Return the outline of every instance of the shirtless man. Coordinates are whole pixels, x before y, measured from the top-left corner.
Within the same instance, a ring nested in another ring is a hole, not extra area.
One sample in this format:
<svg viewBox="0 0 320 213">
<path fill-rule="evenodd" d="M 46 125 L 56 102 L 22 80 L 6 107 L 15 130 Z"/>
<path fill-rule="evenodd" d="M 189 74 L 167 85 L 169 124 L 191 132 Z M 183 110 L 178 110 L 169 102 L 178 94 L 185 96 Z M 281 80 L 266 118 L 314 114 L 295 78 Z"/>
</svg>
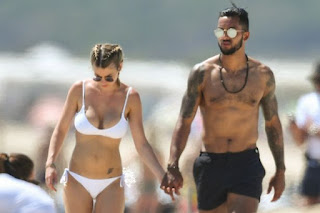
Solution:
<svg viewBox="0 0 320 213">
<path fill-rule="evenodd" d="M 190 131 L 190 127 L 199 106 L 203 118 L 202 151 L 194 163 L 194 177 L 197 189 L 198 201 L 198 208 L 200 213 L 209 212 L 256 212 L 262 190 L 262 182 L 265 172 L 259 158 L 259 153 L 256 143 L 258 136 L 258 124 L 259 106 L 261 105 L 265 120 L 265 129 L 270 147 L 276 166 L 276 171 L 269 184 L 268 193 L 274 188 L 274 195 L 272 201 L 278 200 L 285 188 L 285 171 L 282 129 L 277 110 L 277 102 L 275 94 L 275 81 L 273 73 L 270 68 L 245 54 L 245 44 L 249 37 L 248 13 L 242 8 L 231 7 L 220 12 L 217 28 L 215 32 L 221 52 L 221 54 L 212 57 L 194 66 L 189 76 L 187 90 L 183 98 L 180 114 L 173 134 L 167 171 L 162 181 L 161 188 L 174 199 L 173 193 L 180 194 L 179 190 L 183 184 L 183 179 L 179 170 L 178 161 L 185 147 Z"/>
</svg>

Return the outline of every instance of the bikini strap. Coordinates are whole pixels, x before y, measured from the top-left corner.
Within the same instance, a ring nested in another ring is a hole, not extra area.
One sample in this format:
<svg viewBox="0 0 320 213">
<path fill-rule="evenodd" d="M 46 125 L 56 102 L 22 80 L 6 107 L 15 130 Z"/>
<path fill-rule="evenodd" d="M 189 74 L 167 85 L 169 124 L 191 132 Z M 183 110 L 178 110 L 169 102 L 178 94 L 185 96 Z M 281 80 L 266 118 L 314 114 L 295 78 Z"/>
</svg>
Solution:
<svg viewBox="0 0 320 213">
<path fill-rule="evenodd" d="M 85 105 L 85 99 L 84 101 L 85 93 L 85 80 L 81 81 L 83 82 L 82 91 L 82 106 L 84 109 Z"/>
<path fill-rule="evenodd" d="M 60 183 L 62 183 L 66 185 L 68 181 L 68 178 L 69 170 L 70 169 L 66 168 L 65 169 L 62 176 L 60 180 Z"/>
<path fill-rule="evenodd" d="M 125 101 L 124 106 L 122 112 L 122 114 L 123 116 L 125 111 L 128 98 L 129 95 L 132 88 L 133 87 L 129 87 L 128 91 L 127 92 Z"/>
</svg>

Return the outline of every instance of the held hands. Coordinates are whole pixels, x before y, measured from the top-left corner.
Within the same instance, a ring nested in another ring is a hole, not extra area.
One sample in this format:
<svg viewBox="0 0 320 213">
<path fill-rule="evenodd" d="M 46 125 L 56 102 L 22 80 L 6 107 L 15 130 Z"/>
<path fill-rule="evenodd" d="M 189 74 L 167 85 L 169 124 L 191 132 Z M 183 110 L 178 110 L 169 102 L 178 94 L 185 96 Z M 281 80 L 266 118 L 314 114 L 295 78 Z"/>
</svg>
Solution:
<svg viewBox="0 0 320 213">
<path fill-rule="evenodd" d="M 281 196 L 285 188 L 285 178 L 284 171 L 278 171 L 271 179 L 269 183 L 269 185 L 267 193 L 268 195 L 271 191 L 273 187 L 274 189 L 274 195 L 272 200 L 270 201 L 272 202 L 277 201 Z"/>
<path fill-rule="evenodd" d="M 175 199 L 173 194 L 180 195 L 180 188 L 182 188 L 183 184 L 183 178 L 180 172 L 178 167 L 172 167 L 168 166 L 167 172 L 165 174 L 162 180 L 160 187 L 165 193 L 170 195 L 172 199 L 173 202 Z"/>
<path fill-rule="evenodd" d="M 46 184 L 48 188 L 54 191 L 57 191 L 55 187 L 54 186 L 54 185 L 57 181 L 57 173 L 56 168 L 54 164 L 49 164 L 51 165 L 46 166 L 45 178 Z"/>
</svg>

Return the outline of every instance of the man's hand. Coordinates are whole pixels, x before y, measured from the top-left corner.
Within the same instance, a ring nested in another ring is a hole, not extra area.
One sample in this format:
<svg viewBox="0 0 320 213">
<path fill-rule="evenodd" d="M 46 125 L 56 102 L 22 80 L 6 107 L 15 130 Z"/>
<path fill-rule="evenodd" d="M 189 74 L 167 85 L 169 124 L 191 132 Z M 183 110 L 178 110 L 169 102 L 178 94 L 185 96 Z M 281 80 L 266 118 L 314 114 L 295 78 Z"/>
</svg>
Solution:
<svg viewBox="0 0 320 213">
<path fill-rule="evenodd" d="M 278 171 L 271 179 L 269 185 L 267 193 L 269 194 L 271 191 L 273 187 L 274 189 L 274 195 L 272 200 L 270 201 L 272 202 L 277 201 L 281 196 L 285 188 L 285 178 L 284 171 Z"/>
<path fill-rule="evenodd" d="M 170 195 L 173 201 L 175 200 L 173 193 L 174 194 L 180 195 L 180 188 L 182 188 L 183 184 L 183 178 L 178 168 L 176 169 L 169 169 L 165 174 L 161 183 L 160 187 L 165 193 Z"/>
</svg>

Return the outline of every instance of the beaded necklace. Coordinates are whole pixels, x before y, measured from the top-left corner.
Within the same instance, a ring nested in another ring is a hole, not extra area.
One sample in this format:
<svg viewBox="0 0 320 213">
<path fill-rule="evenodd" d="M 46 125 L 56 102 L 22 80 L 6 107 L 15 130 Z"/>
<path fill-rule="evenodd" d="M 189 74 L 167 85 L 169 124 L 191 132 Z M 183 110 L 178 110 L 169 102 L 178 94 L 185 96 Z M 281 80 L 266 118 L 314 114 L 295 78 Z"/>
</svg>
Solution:
<svg viewBox="0 0 320 213">
<path fill-rule="evenodd" d="M 249 71 L 248 57 L 245 53 L 246 58 L 246 62 L 247 66 L 246 73 L 245 81 L 243 85 L 240 89 L 236 91 L 232 91 L 228 90 L 225 84 L 224 85 L 224 80 L 222 74 L 223 65 L 222 67 L 221 53 L 219 56 L 219 61 L 221 65 L 220 72 L 220 80 L 225 90 L 229 93 L 238 93 L 244 89 L 247 83 Z"/>
</svg>

